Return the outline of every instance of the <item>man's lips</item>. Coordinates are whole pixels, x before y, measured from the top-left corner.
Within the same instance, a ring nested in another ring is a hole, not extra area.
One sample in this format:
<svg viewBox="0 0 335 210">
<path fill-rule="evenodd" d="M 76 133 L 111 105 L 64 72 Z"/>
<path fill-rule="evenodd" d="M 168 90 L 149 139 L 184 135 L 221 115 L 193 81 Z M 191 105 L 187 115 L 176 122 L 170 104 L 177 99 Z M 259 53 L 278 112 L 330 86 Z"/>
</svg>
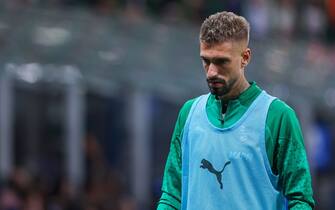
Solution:
<svg viewBox="0 0 335 210">
<path fill-rule="evenodd" d="M 224 85 L 224 83 L 220 82 L 209 82 L 209 85 L 212 87 L 216 87 L 217 88 L 225 86 Z"/>
</svg>

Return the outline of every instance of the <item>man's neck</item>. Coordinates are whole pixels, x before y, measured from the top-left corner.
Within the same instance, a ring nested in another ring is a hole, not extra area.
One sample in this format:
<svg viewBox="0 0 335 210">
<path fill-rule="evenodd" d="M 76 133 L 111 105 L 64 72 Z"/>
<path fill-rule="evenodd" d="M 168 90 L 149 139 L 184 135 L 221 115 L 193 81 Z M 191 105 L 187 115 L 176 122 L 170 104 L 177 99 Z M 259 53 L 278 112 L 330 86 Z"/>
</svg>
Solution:
<svg viewBox="0 0 335 210">
<path fill-rule="evenodd" d="M 238 84 L 234 87 L 232 89 L 228 94 L 221 96 L 220 96 L 215 97 L 219 100 L 227 101 L 238 98 L 244 91 L 250 87 L 250 86 L 249 82 L 245 80 L 245 81 L 242 82 Z"/>
</svg>

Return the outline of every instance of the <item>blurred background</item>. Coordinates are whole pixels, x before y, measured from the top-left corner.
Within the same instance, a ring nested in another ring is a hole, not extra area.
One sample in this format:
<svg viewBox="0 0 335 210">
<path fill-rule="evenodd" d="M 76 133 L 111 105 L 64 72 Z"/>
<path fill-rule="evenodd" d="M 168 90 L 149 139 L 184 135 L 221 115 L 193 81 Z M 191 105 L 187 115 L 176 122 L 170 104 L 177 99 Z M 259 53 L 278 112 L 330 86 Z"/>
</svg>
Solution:
<svg viewBox="0 0 335 210">
<path fill-rule="evenodd" d="M 154 209 L 159 198 L 164 166 L 169 149 L 170 140 L 179 109 L 186 100 L 208 92 L 207 86 L 199 57 L 198 34 L 200 26 L 205 17 L 217 11 L 228 10 L 247 17 L 251 24 L 251 47 L 253 51 L 252 63 L 247 68 L 248 79 L 257 81 L 260 86 L 295 108 L 301 122 L 312 173 L 317 210 L 335 209 L 334 155 L 335 123 L 335 0 L 210 0 L 1 0 L 0 8 L 0 210 L 143 210 Z"/>
</svg>

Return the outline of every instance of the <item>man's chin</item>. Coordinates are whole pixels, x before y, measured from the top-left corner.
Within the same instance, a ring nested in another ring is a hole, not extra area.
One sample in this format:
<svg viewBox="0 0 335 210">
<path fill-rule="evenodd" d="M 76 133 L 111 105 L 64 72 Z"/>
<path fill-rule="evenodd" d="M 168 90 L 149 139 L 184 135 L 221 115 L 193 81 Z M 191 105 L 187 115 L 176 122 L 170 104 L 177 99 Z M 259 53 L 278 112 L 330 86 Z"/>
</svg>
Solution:
<svg viewBox="0 0 335 210">
<path fill-rule="evenodd" d="M 220 89 L 218 89 L 210 88 L 210 92 L 217 97 L 220 98 L 224 97 L 227 93 L 228 91 Z"/>
</svg>

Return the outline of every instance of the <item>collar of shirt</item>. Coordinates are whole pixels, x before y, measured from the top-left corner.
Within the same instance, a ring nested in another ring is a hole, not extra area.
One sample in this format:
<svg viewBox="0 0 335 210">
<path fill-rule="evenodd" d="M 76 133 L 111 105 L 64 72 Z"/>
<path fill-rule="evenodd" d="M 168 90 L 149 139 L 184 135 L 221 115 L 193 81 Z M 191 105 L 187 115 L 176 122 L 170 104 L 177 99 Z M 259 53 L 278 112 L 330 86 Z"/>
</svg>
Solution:
<svg viewBox="0 0 335 210">
<path fill-rule="evenodd" d="M 206 112 L 210 122 L 217 127 L 223 128 L 228 127 L 235 123 L 247 110 L 251 104 L 257 97 L 262 91 L 260 87 L 254 82 L 250 82 L 250 87 L 243 92 L 236 98 L 225 103 L 228 104 L 226 112 L 222 114 L 222 101 L 216 99 L 214 95 L 211 94 L 208 99 L 206 106 Z"/>
</svg>

